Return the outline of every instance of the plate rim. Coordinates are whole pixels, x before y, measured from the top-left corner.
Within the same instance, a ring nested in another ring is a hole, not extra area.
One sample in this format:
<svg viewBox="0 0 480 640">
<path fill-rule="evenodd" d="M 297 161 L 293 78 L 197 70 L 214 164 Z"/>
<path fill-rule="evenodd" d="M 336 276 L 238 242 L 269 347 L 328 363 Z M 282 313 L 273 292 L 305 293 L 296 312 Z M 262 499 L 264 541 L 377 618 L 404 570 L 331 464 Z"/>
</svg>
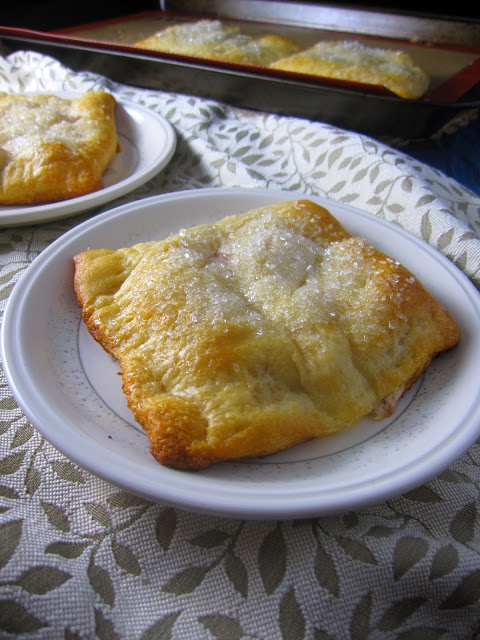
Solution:
<svg viewBox="0 0 480 640">
<path fill-rule="evenodd" d="M 18 388 L 10 366 L 13 347 L 8 344 L 8 336 L 15 328 L 13 318 L 18 311 L 16 304 L 23 305 L 28 297 L 29 277 L 38 269 L 54 260 L 56 253 L 65 249 L 70 243 L 93 231 L 92 227 L 133 213 L 138 206 L 158 205 L 167 200 L 224 195 L 271 195 L 283 199 L 307 198 L 341 207 L 383 225 L 391 225 L 396 232 L 428 252 L 450 272 L 480 313 L 480 294 L 465 274 L 446 257 L 422 239 L 410 232 L 364 210 L 319 196 L 281 190 L 229 188 L 194 189 L 152 196 L 116 207 L 100 214 L 78 225 L 53 242 L 27 267 L 11 293 L 6 306 L 1 331 L 0 349 L 6 377 L 13 395 L 26 416 L 45 438 L 71 460 L 83 468 L 115 485 L 152 501 L 165 503 L 189 511 L 205 513 L 210 515 L 249 519 L 289 519 L 343 512 L 347 510 L 375 504 L 404 493 L 428 480 L 446 468 L 477 440 L 478 434 L 470 423 L 474 421 L 478 432 L 478 417 L 473 410 L 461 421 L 468 426 L 447 449 L 442 445 L 442 455 L 437 457 L 435 448 L 424 455 L 422 459 L 434 457 L 435 464 L 424 464 L 413 476 L 401 478 L 401 482 L 389 477 L 382 480 L 381 488 L 366 489 L 358 482 L 353 491 L 349 487 L 349 496 L 333 496 L 319 507 L 312 507 L 310 493 L 295 497 L 295 505 L 285 505 L 275 499 L 273 494 L 267 495 L 271 503 L 267 509 L 264 502 L 253 504 L 245 494 L 245 487 L 241 486 L 243 498 L 231 489 L 225 492 L 222 487 L 223 502 L 213 505 L 209 497 L 204 495 L 204 488 L 200 487 L 192 498 L 191 486 L 188 496 L 182 493 L 185 487 L 183 472 L 162 467 L 160 472 L 174 479 L 172 493 L 160 496 L 152 494 L 148 477 L 137 476 L 135 486 L 125 478 L 127 474 L 105 465 L 100 473 L 98 464 L 103 458 L 96 453 L 86 461 L 72 446 L 66 448 L 59 434 L 45 436 L 45 430 Z M 132 462 L 124 465 L 130 467 Z"/>
<path fill-rule="evenodd" d="M 5 226 L 41 223 L 70 217 L 110 202 L 115 199 L 124 196 L 145 183 L 166 167 L 170 162 L 175 152 L 177 145 L 177 137 L 173 125 L 163 116 L 147 106 L 119 97 L 116 91 L 101 90 L 110 93 L 115 97 L 117 105 L 123 108 L 130 117 L 135 112 L 162 128 L 165 139 L 165 145 L 156 155 L 152 162 L 139 173 L 134 172 L 129 176 L 118 182 L 86 195 L 56 202 L 36 205 L 0 205 L 0 229 Z M 77 91 L 46 91 L 25 92 L 24 95 L 40 95 L 45 94 L 63 97 L 77 96 L 87 92 L 94 92 L 92 88 L 85 92 Z M 121 131 L 117 132 L 122 135 Z"/>
</svg>

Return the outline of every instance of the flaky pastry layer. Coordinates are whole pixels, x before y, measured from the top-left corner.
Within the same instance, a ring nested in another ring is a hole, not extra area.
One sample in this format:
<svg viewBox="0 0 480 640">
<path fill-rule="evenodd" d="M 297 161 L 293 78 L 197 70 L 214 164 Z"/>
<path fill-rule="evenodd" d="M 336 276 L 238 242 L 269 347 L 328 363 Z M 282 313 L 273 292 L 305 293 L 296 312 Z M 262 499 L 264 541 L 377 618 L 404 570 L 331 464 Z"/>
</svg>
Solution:
<svg viewBox="0 0 480 640">
<path fill-rule="evenodd" d="M 118 142 L 114 111 L 116 102 L 111 94 L 104 92 L 91 92 L 69 99 L 47 94 L 39 95 L 0 94 L 0 204 L 6 205 L 23 204 L 38 204 L 65 200 L 95 192 L 103 187 L 102 176 L 117 152 Z"/>
<path fill-rule="evenodd" d="M 182 469 L 202 469 L 218 461 L 271 454 L 306 440 L 344 430 L 377 409 L 381 417 L 392 411 L 398 396 L 425 370 L 434 355 L 457 344 L 460 336 L 456 322 L 409 271 L 359 237 L 350 235 L 327 210 L 306 199 L 265 207 L 186 230 L 161 241 L 152 241 L 117 250 L 101 249 L 86 250 L 75 257 L 75 289 L 84 320 L 92 336 L 120 362 L 129 407 L 150 438 L 152 454 L 160 463 Z"/>
</svg>

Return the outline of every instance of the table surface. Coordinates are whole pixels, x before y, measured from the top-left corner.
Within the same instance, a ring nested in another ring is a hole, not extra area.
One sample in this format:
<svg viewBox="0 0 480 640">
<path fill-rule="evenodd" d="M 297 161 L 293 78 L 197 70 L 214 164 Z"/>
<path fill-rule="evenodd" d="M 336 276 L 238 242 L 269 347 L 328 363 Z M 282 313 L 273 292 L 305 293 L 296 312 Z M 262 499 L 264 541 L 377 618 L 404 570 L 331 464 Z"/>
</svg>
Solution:
<svg viewBox="0 0 480 640">
<path fill-rule="evenodd" d="M 480 614 L 480 521 L 479 517 L 480 449 L 476 443 L 440 475 L 404 495 L 359 510 L 300 521 L 236 520 L 187 512 L 172 506 L 150 503 L 101 480 L 67 459 L 40 435 L 18 407 L 3 374 L 0 383 L 0 637 L 80 640 L 99 639 L 258 640 L 430 639 L 471 640 L 477 637 Z M 166 117 L 176 130 L 177 148 L 169 165 L 141 187 L 109 204 L 56 221 L 0 229 L 0 301 L 2 314 L 13 288 L 31 262 L 64 233 L 101 212 L 148 196 L 193 188 L 226 187 L 285 189 L 345 202 L 395 223 L 428 242 L 463 271 L 478 289 L 480 285 L 480 238 L 479 121 L 476 113 L 432 140 L 395 146 L 319 122 L 248 111 L 190 96 L 136 89 L 87 72 L 73 72 L 55 60 L 31 51 L 20 51 L 0 59 L 0 90 L 17 92 L 107 89 L 120 99 L 136 102 Z"/>
<path fill-rule="evenodd" d="M 445 128 L 445 132 L 439 132 L 429 139 L 416 141 L 410 141 L 401 146 L 402 150 L 420 161 L 438 169 L 448 176 L 453 178 L 480 196 L 480 155 L 478 151 L 478 142 L 480 138 L 480 121 L 477 108 L 463 115 L 463 124 L 450 130 L 448 124 Z"/>
</svg>

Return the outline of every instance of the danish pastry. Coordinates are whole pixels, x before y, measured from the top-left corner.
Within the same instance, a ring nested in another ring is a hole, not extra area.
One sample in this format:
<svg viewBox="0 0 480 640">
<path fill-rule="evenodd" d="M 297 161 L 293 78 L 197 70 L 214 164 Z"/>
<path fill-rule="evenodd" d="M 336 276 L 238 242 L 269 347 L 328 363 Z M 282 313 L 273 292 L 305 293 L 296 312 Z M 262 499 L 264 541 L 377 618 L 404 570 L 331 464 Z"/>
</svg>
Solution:
<svg viewBox="0 0 480 640">
<path fill-rule="evenodd" d="M 89 249 L 75 256 L 74 288 L 88 331 L 121 365 L 124 391 L 131 411 L 150 439 L 152 455 L 162 464 L 181 469 L 201 469 L 220 461 L 271 454 L 309 439 L 344 430 L 372 412 L 379 419 L 391 413 L 399 397 L 421 375 L 436 354 L 457 345 L 461 332 L 452 317 L 425 289 L 412 273 L 360 237 L 350 235 L 326 209 L 306 199 L 268 206 L 184 230 L 165 239 L 118 249 Z"/>
<path fill-rule="evenodd" d="M 280 35 L 269 33 L 258 38 L 241 32 L 238 27 L 226 24 L 218 20 L 202 20 L 197 22 L 173 25 L 164 29 L 141 41 L 137 42 L 135 46 L 158 51 L 243 64 L 266 66 L 278 59 L 292 54 L 300 50 L 300 46 L 291 40 Z"/>
<path fill-rule="evenodd" d="M 85 195 L 103 188 L 102 176 L 117 151 L 118 141 L 114 112 L 116 101 L 111 94 L 104 92 L 89 92 L 80 96 L 69 99 L 53 95 L 20 95 L 0 94 L 0 205 L 35 204 L 59 201 Z"/>
<path fill-rule="evenodd" d="M 419 98 L 425 93 L 429 85 L 429 78 L 425 71 L 418 66 L 407 52 L 368 46 L 357 41 L 322 41 L 308 49 L 271 63 L 270 68 L 350 81 L 384 87 L 400 97 L 411 99 Z"/>
</svg>

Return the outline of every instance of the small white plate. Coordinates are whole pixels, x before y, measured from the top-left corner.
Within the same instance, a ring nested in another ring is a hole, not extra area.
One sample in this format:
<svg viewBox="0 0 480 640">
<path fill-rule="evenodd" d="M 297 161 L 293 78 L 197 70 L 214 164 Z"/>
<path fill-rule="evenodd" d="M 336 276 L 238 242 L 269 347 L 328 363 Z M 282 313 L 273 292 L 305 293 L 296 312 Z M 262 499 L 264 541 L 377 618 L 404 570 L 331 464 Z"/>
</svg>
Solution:
<svg viewBox="0 0 480 640">
<path fill-rule="evenodd" d="M 173 128 L 165 118 L 150 109 L 133 103 L 117 100 L 115 115 L 120 148 L 103 175 L 104 187 L 100 190 L 87 195 L 58 202 L 39 205 L 0 206 L 0 226 L 38 223 L 71 216 L 103 204 L 128 193 L 146 182 L 160 171 L 170 162 L 176 147 L 176 136 Z M 75 94 L 69 93 L 58 95 L 70 96 Z"/>
<path fill-rule="evenodd" d="M 327 207 L 352 233 L 360 234 L 407 266 L 454 315 L 463 333 L 460 345 L 435 359 L 415 389 L 405 398 L 392 419 L 379 424 L 366 420 L 344 433 L 312 441 L 264 459 L 221 463 L 201 472 L 184 472 L 163 467 L 150 456 L 148 438 L 136 427 L 124 402 L 117 365 L 85 331 L 73 289 L 73 255 L 87 248 L 116 248 L 162 237 L 194 224 L 209 222 L 259 206 L 306 196 L 286 191 L 227 189 L 209 189 L 187 191 L 152 197 L 102 213 L 66 233 L 41 253 L 14 288 L 4 314 L 1 345 L 4 369 L 15 399 L 33 425 L 58 449 L 82 467 L 116 485 L 151 500 L 197 512 L 250 519 L 299 518 L 343 512 L 386 500 L 416 487 L 442 471 L 467 450 L 480 437 L 480 385 L 478 381 L 478 363 L 480 359 L 480 296 L 471 283 L 451 262 L 421 240 L 395 226 L 353 207 L 316 197 L 310 198 Z"/>
</svg>

